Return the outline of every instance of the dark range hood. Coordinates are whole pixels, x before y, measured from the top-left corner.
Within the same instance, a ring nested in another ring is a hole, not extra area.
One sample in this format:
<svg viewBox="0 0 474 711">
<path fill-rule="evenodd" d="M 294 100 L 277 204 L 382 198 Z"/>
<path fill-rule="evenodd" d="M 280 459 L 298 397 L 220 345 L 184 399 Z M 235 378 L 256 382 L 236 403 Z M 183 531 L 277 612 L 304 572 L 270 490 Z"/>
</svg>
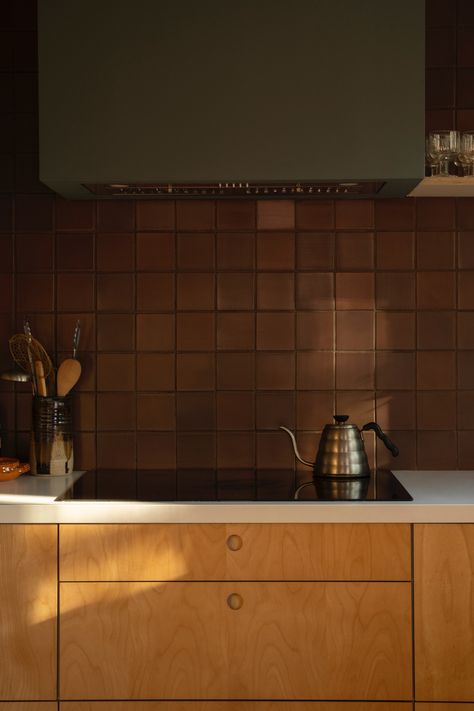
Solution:
<svg viewBox="0 0 474 711">
<path fill-rule="evenodd" d="M 40 179 L 66 198 L 195 197 L 333 197 L 338 198 L 397 197 L 406 195 L 424 176 L 424 2 L 418 0 L 114 0 L 39 0 Z"/>
</svg>

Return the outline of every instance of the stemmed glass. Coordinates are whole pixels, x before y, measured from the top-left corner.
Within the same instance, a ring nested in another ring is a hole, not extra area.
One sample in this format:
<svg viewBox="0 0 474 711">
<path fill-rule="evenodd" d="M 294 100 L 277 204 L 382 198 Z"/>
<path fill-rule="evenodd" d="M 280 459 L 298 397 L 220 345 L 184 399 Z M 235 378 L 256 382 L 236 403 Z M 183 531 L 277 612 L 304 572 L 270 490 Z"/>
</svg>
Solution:
<svg viewBox="0 0 474 711">
<path fill-rule="evenodd" d="M 474 131 L 466 131 L 461 134 L 460 150 L 458 156 L 458 162 L 462 169 L 463 175 L 465 176 L 474 174 Z"/>
<path fill-rule="evenodd" d="M 454 160 L 458 156 L 460 148 L 460 135 L 458 131 L 450 130 L 442 130 L 438 131 L 433 131 L 429 132 L 427 154 L 432 157 L 433 161 L 439 162 L 440 168 L 439 175 L 445 176 L 449 175 L 449 163 Z"/>
</svg>

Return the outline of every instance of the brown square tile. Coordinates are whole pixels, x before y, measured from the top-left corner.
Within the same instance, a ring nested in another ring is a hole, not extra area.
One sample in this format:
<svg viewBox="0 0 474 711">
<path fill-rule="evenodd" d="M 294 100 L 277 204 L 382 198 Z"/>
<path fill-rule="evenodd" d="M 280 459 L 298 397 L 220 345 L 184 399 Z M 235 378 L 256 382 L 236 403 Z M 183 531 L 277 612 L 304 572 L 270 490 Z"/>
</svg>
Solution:
<svg viewBox="0 0 474 711">
<path fill-rule="evenodd" d="M 337 390 L 335 394 L 336 400 L 336 405 L 335 412 L 349 415 L 349 422 L 361 426 L 365 423 L 370 422 L 375 420 L 375 399 L 373 391 L 363 391 L 359 390 L 355 391 L 350 390 L 346 391 Z M 325 424 L 331 422 L 331 418 L 325 420 Z"/>
<path fill-rule="evenodd" d="M 429 28 L 426 32 L 426 66 L 430 67 L 437 67 L 450 66 L 456 64 L 456 48 L 455 31 L 454 27 L 450 28 L 445 27 L 441 28 Z"/>
<path fill-rule="evenodd" d="M 89 234 L 70 232 L 72 233 L 58 233 L 56 236 L 56 266 L 58 270 L 73 271 L 85 271 L 94 269 L 94 240 L 93 235 Z"/>
<path fill-rule="evenodd" d="M 438 272 L 418 272 L 417 277 L 417 293 L 418 309 L 423 310 L 446 309 L 455 309 L 455 272 Z"/>
<path fill-rule="evenodd" d="M 178 310 L 210 310 L 214 309 L 215 301 L 215 293 L 214 275 L 210 273 L 206 273 L 190 274 L 177 274 L 177 306 Z"/>
<path fill-rule="evenodd" d="M 215 357 L 214 353 L 181 353 L 177 355 L 176 367 L 177 369 L 177 390 L 196 390 L 201 391 L 214 390 L 215 386 Z"/>
<path fill-rule="evenodd" d="M 439 432 L 429 431 L 417 431 L 417 467 L 421 469 L 435 470 L 457 469 L 457 457 L 456 434 L 454 431 Z"/>
<path fill-rule="evenodd" d="M 463 310 L 474 309 L 474 271 L 460 271 L 458 275 L 458 308 Z"/>
<path fill-rule="evenodd" d="M 178 230 L 212 230 L 215 225 L 215 202 L 204 200 L 200 201 L 192 200 L 181 200 L 176 203 L 177 217 L 177 226 Z"/>
<path fill-rule="evenodd" d="M 96 261 L 98 271 L 112 272 L 117 271 L 135 271 L 135 240 L 133 234 L 123 234 L 98 234 L 96 238 Z"/>
<path fill-rule="evenodd" d="M 458 439 L 458 465 L 459 469 L 472 469 L 474 465 L 474 439 L 471 432 L 462 431 L 457 433 Z"/>
<path fill-rule="evenodd" d="M 375 200 L 375 225 L 377 230 L 397 231 L 414 229 L 415 223 L 415 205 L 413 199 L 409 198 L 396 199 Z"/>
<path fill-rule="evenodd" d="M 472 366 L 474 362 L 474 351 L 466 350 L 464 351 L 458 351 L 457 356 L 457 371 L 458 389 L 474 389 L 474 370 Z"/>
<path fill-rule="evenodd" d="M 97 387 L 98 391 L 131 391 L 135 390 L 135 356 L 131 354 L 97 354 Z"/>
<path fill-rule="evenodd" d="M 189 313 L 177 313 L 177 349 L 187 351 L 212 351 L 215 347 L 215 318 L 213 313 L 204 313 L 193 312 Z"/>
<path fill-rule="evenodd" d="M 453 127 L 455 125 L 457 129 L 463 131 L 470 130 L 474 123 L 474 109 L 460 109 L 455 112 L 456 116 L 455 123 L 453 121 Z"/>
<path fill-rule="evenodd" d="M 232 270 L 243 269 L 252 270 L 255 266 L 255 234 L 251 233 L 217 233 L 217 268 L 220 270 Z"/>
<path fill-rule="evenodd" d="M 188 467 L 199 468 L 214 467 L 216 462 L 216 437 L 214 433 L 207 433 L 202 432 L 198 433 L 180 433 L 177 437 L 177 465 L 184 468 Z"/>
<path fill-rule="evenodd" d="M 425 109 L 425 131 L 426 135 L 429 131 L 436 130 L 441 126 L 447 129 L 453 130 L 461 125 L 457 123 L 459 114 L 467 111 L 456 111 L 453 107 L 446 109 Z"/>
<path fill-rule="evenodd" d="M 455 229 L 456 216 L 455 213 L 455 200 L 452 198 L 416 198 L 416 209 L 417 229 L 425 231 L 438 230 L 451 230 Z"/>
<path fill-rule="evenodd" d="M 217 308 L 221 310 L 253 310 L 255 302 L 255 280 L 253 274 L 239 273 L 226 273 L 217 275 Z"/>
<path fill-rule="evenodd" d="M 433 312 L 427 311 L 418 313 L 417 324 L 417 347 L 423 349 L 448 349 L 455 348 L 455 335 L 456 331 L 455 312 L 445 311 L 437 311 Z"/>
<path fill-rule="evenodd" d="M 296 422 L 298 430 L 314 430 L 321 429 L 326 424 L 332 421 L 335 408 L 333 391 L 296 391 Z"/>
<path fill-rule="evenodd" d="M 129 431 L 135 430 L 136 417 L 135 412 L 135 394 L 131 392 L 129 393 L 99 393 L 97 396 L 97 430 L 102 431 L 115 430 L 120 431 L 124 430 Z"/>
<path fill-rule="evenodd" d="M 335 206 L 335 225 L 337 230 L 366 229 L 370 229 L 374 227 L 374 202 L 371 200 L 349 200 L 345 201 L 336 201 Z"/>
<path fill-rule="evenodd" d="M 346 390 L 366 390 L 374 387 L 374 352 L 358 352 L 356 353 L 336 353 L 336 388 Z"/>
<path fill-rule="evenodd" d="M 98 274 L 96 278 L 97 302 L 97 307 L 98 311 L 117 311 L 122 312 L 133 311 L 135 307 L 134 282 L 134 276 L 131 274 Z"/>
<path fill-rule="evenodd" d="M 52 231 L 53 227 L 53 199 L 48 195 L 35 196 L 33 195 L 15 195 L 15 228 L 16 232 L 31 231 L 37 232 L 46 231 Z"/>
<path fill-rule="evenodd" d="M 294 353 L 265 353 L 261 352 L 256 354 L 256 387 L 260 390 L 293 390 L 295 386 L 295 360 Z"/>
<path fill-rule="evenodd" d="M 241 432 L 221 432 L 217 434 L 217 467 L 253 467 L 255 463 L 255 439 L 253 433 Z"/>
<path fill-rule="evenodd" d="M 474 108 L 474 92 L 473 88 L 474 78 L 474 68 L 466 68 L 458 68 L 456 74 L 456 108 Z"/>
<path fill-rule="evenodd" d="M 282 425 L 292 428 L 295 428 L 295 393 L 277 392 L 256 393 L 256 427 L 260 430 L 276 430 Z"/>
<path fill-rule="evenodd" d="M 336 249 L 335 254 L 337 270 L 346 271 L 368 270 L 373 269 L 374 263 L 374 235 L 370 232 L 340 232 L 336 234 Z"/>
<path fill-rule="evenodd" d="M 309 351 L 297 352 L 297 375 L 296 386 L 298 390 L 330 390 L 334 389 L 335 378 L 334 363 L 334 356 L 332 352 Z"/>
<path fill-rule="evenodd" d="M 176 436 L 174 432 L 137 432 L 137 465 L 139 469 L 173 469 L 176 465 Z"/>
<path fill-rule="evenodd" d="M 376 366 L 375 370 L 376 386 L 377 390 L 413 390 L 415 385 L 415 353 L 381 351 L 376 353 Z"/>
<path fill-rule="evenodd" d="M 418 351 L 417 356 L 417 388 L 420 390 L 449 390 L 456 388 L 456 368 L 455 351 Z"/>
<path fill-rule="evenodd" d="M 430 109 L 454 107 L 455 96 L 454 92 L 455 80 L 455 73 L 453 68 L 427 68 L 425 75 L 425 97 L 426 107 Z M 457 104 L 461 106 L 464 104 Z"/>
<path fill-rule="evenodd" d="M 136 401 L 137 423 L 137 430 L 167 430 L 174 431 L 176 428 L 175 403 L 175 393 L 158 393 L 156 394 L 136 394 Z"/>
<path fill-rule="evenodd" d="M 256 437 L 256 460 L 257 468 L 279 468 L 294 468 L 294 457 L 292 449 L 286 433 L 280 431 L 275 433 L 271 432 L 257 432 Z"/>
<path fill-rule="evenodd" d="M 456 427 L 456 392 L 438 391 L 417 392 L 417 425 L 419 430 L 454 430 Z"/>
<path fill-rule="evenodd" d="M 294 308 L 294 275 L 289 273 L 279 274 L 261 273 L 257 275 L 257 308 L 264 310 L 282 310 Z"/>
<path fill-rule="evenodd" d="M 400 454 L 395 460 L 391 453 L 378 438 L 376 444 L 377 458 L 377 467 L 388 469 L 412 470 L 417 468 L 416 457 L 416 435 L 415 431 L 391 430 L 386 433 L 398 447 Z"/>
<path fill-rule="evenodd" d="M 454 232 L 417 232 L 417 269 L 454 269 L 454 251 L 455 245 L 454 236 Z"/>
<path fill-rule="evenodd" d="M 16 270 L 19 272 L 47 272 L 53 270 L 53 237 L 49 234 L 18 234 L 15 240 L 16 262 Z"/>
<path fill-rule="evenodd" d="M 336 309 L 341 310 L 365 310 L 374 308 L 374 277 L 373 273 L 338 273 L 336 276 Z"/>
<path fill-rule="evenodd" d="M 310 232 L 308 233 L 299 233 L 296 237 L 296 263 L 298 269 L 307 270 L 333 270 L 335 259 L 335 237 L 333 232 Z"/>
<path fill-rule="evenodd" d="M 415 275 L 411 272 L 380 272 L 375 275 L 376 287 L 376 309 L 395 310 L 411 309 L 415 308 Z"/>
<path fill-rule="evenodd" d="M 297 229 L 306 230 L 322 230 L 333 229 L 335 224 L 335 214 L 334 201 L 328 200 L 309 200 L 305 201 L 296 201 L 296 225 Z"/>
<path fill-rule="evenodd" d="M 138 271 L 172 271 L 175 267 L 175 238 L 174 234 L 168 233 L 138 233 L 136 246 L 137 252 L 137 267 Z"/>
<path fill-rule="evenodd" d="M 96 466 L 96 433 L 80 433 L 75 436 L 74 443 L 74 458 L 75 468 L 78 470 L 85 470 L 94 469 Z"/>
<path fill-rule="evenodd" d="M 11 231 L 13 228 L 13 197 L 9 195 L 0 195 L 0 230 L 4 230 Z"/>
<path fill-rule="evenodd" d="M 295 203 L 291 200 L 257 200 L 257 230 L 295 229 Z"/>
<path fill-rule="evenodd" d="M 255 317 L 253 313 L 245 312 L 237 312 L 233 313 L 217 313 L 217 350 L 252 350 L 255 346 Z"/>
<path fill-rule="evenodd" d="M 175 355 L 170 353 L 137 353 L 137 389 L 140 391 L 171 391 L 175 390 Z"/>
<path fill-rule="evenodd" d="M 442 18 L 446 18 L 446 13 L 449 12 L 450 21 L 449 24 L 453 24 L 457 21 L 458 25 L 470 25 L 474 24 L 474 8 L 470 0 L 458 0 L 457 6 L 453 6 L 450 8 L 442 5 L 440 9 L 441 10 L 440 14 Z M 447 24 L 445 19 L 444 22 L 439 24 Z M 457 16 L 455 15 L 457 10 Z"/>
<path fill-rule="evenodd" d="M 458 427 L 467 430 L 474 430 L 474 391 L 459 391 L 457 395 L 457 417 Z"/>
<path fill-rule="evenodd" d="M 129 232 L 135 230 L 135 202 L 132 200 L 120 201 L 122 200 L 97 200 L 97 228 L 99 232 Z"/>
<path fill-rule="evenodd" d="M 474 198 L 459 198 L 456 202 L 457 226 L 459 230 L 474 230 Z M 471 130 L 472 126 L 469 127 Z"/>
<path fill-rule="evenodd" d="M 89 200 L 68 200 L 57 197 L 55 203 L 55 211 L 56 229 L 59 231 L 70 231 L 93 230 L 95 225 L 95 201 Z"/>
<path fill-rule="evenodd" d="M 369 350 L 374 348 L 374 311 L 340 311 L 336 313 L 336 346 L 338 350 Z"/>
<path fill-rule="evenodd" d="M 13 274 L 2 274 L 0 281 L 0 313 L 11 313 L 13 308 L 14 288 L 14 278 Z M 29 294 L 28 298 L 30 305 L 34 303 L 34 295 Z M 17 287 L 19 290 L 19 286 L 17 283 Z"/>
<path fill-rule="evenodd" d="M 334 277 L 332 273 L 327 273 L 310 272 L 306 273 L 296 273 L 296 308 L 308 310 L 329 310 L 334 308 Z"/>
<path fill-rule="evenodd" d="M 333 349 L 334 345 L 334 311 L 317 311 L 315 312 L 297 312 L 296 317 L 296 345 L 297 349 L 329 350 Z"/>
<path fill-rule="evenodd" d="M 213 233 L 179 233 L 177 239 L 177 266 L 179 270 L 188 271 L 195 271 L 212 270 L 214 267 L 214 254 L 215 250 Z"/>
<path fill-rule="evenodd" d="M 81 311 L 95 311 L 94 284 L 94 279 L 93 274 L 85 273 L 58 273 L 56 276 L 56 302 L 58 311 L 70 311 L 74 312 Z"/>
<path fill-rule="evenodd" d="M 28 318 L 33 336 L 39 340 L 48 353 L 52 356 L 56 348 L 55 325 L 55 314 L 50 313 L 46 314 L 28 314 Z M 15 328 L 7 316 L 4 323 L 4 327 L 0 328 L 0 337 L 6 345 L 8 339 L 14 332 L 18 333 L 23 332 L 24 324 L 24 315 L 20 313 L 16 313 Z M 72 331 L 69 335 L 68 350 L 72 349 Z M 15 389 L 20 386 L 15 385 Z M 67 357 L 71 357 L 70 353 Z M 31 388 L 28 387 L 31 393 Z"/>
<path fill-rule="evenodd" d="M 105 469 L 134 469 L 136 464 L 135 451 L 136 444 L 134 432 L 123 432 L 117 433 L 107 432 L 97 433 L 97 467 Z"/>
<path fill-rule="evenodd" d="M 393 232 L 378 232 L 376 236 L 376 268 L 382 270 L 409 270 L 414 268 L 415 264 L 414 236 L 413 232 Z"/>
<path fill-rule="evenodd" d="M 385 312 L 381 311 L 376 313 L 376 348 L 382 350 L 407 350 L 415 348 L 415 313 L 409 313 Z"/>
<path fill-rule="evenodd" d="M 273 313 L 257 313 L 256 334 L 257 350 L 294 350 L 295 346 L 295 317 L 294 313 L 278 312 Z"/>
<path fill-rule="evenodd" d="M 139 200 L 136 204 L 136 217 L 138 230 L 163 230 L 165 231 L 174 230 L 175 226 L 175 202 L 171 200 L 170 201 L 158 200 Z"/>
<path fill-rule="evenodd" d="M 96 393 L 78 392 L 74 393 L 73 406 L 73 415 L 74 429 L 81 431 L 96 431 Z M 29 410 L 31 410 L 31 402 L 28 404 L 30 405 Z"/>
<path fill-rule="evenodd" d="M 175 316 L 171 314 L 137 314 L 136 319 L 137 349 L 143 351 L 160 351 L 173 350 L 175 347 Z"/>
<path fill-rule="evenodd" d="M 457 331 L 458 349 L 474 349 L 474 312 L 457 312 Z"/>
<path fill-rule="evenodd" d="M 217 228 L 223 230 L 238 230 L 255 229 L 256 223 L 256 202 L 252 200 L 222 200 L 217 202 Z"/>
<path fill-rule="evenodd" d="M 461 269 L 474 269 L 474 232 L 458 232 L 458 267 Z"/>
<path fill-rule="evenodd" d="M 131 351 L 135 349 L 134 326 L 135 317 L 131 314 L 98 314 L 97 319 L 97 347 L 99 351 Z"/>
<path fill-rule="evenodd" d="M 251 392 L 217 392 L 216 396 L 217 400 L 217 428 L 220 430 L 253 430 L 255 427 L 255 409 L 254 394 Z"/>
<path fill-rule="evenodd" d="M 79 348 L 79 353 L 86 351 L 96 351 L 96 338 L 95 315 L 90 313 L 78 313 L 68 314 L 57 314 L 57 346 L 58 350 L 63 350 L 70 353 L 72 348 L 72 341 L 76 323 L 79 318 L 81 329 Z"/>
<path fill-rule="evenodd" d="M 13 270 L 13 235 L 0 235 L 0 272 L 9 272 Z"/>
<path fill-rule="evenodd" d="M 177 429 L 182 431 L 205 430 L 211 430 L 215 429 L 216 421 L 216 411 L 215 394 L 206 392 L 181 392 L 177 394 L 176 408 L 177 406 Z"/>
<path fill-rule="evenodd" d="M 255 355 L 252 351 L 247 353 L 217 353 L 217 388 L 221 390 L 254 390 L 255 386 Z"/>
<path fill-rule="evenodd" d="M 174 274 L 166 273 L 141 273 L 137 275 L 137 309 L 140 311 L 174 311 L 175 299 L 175 279 Z"/>
<path fill-rule="evenodd" d="M 291 232 L 266 232 L 257 235 L 257 269 L 262 270 L 290 270 L 294 269 L 295 261 L 295 235 Z"/>
<path fill-rule="evenodd" d="M 41 311 L 54 311 L 54 278 L 52 274 L 24 274 L 21 281 L 18 279 L 16 283 L 16 303 L 17 311 L 25 313 Z M 11 292 L 10 291 L 8 275 L 3 275 L 0 286 L 2 297 L 2 310 L 9 310 L 9 305 L 8 296 Z"/>
</svg>

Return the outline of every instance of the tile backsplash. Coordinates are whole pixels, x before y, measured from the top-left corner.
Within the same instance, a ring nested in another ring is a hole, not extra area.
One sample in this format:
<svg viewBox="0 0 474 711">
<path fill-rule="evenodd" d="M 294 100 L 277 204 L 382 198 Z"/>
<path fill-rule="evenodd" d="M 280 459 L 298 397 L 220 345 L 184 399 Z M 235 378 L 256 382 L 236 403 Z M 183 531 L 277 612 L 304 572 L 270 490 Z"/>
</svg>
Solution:
<svg viewBox="0 0 474 711">
<path fill-rule="evenodd" d="M 205 467 L 292 466 L 294 461 L 289 439 L 277 429 L 280 423 L 296 429 L 303 457 L 313 458 L 318 438 L 314 433 L 337 412 L 348 413 L 359 425 L 375 418 L 401 449 L 396 462 L 367 435 L 372 462 L 402 468 L 474 468 L 474 199 L 425 199 L 336 201 L 66 201 L 52 195 L 37 179 L 35 2 L 9 2 L 1 57 L 0 164 L 0 367 L 9 368 L 8 338 L 29 315 L 33 331 L 57 361 L 70 355 L 75 320 L 81 318 L 82 334 L 79 355 L 84 372 L 74 396 L 77 467 L 168 468 L 176 465 Z M 428 0 L 427 43 L 427 127 L 474 128 L 474 94 L 466 78 L 474 72 L 470 38 L 474 24 L 471 1 Z M 0 382 L 0 418 L 6 454 L 28 455 L 31 397 L 27 388 Z"/>
</svg>

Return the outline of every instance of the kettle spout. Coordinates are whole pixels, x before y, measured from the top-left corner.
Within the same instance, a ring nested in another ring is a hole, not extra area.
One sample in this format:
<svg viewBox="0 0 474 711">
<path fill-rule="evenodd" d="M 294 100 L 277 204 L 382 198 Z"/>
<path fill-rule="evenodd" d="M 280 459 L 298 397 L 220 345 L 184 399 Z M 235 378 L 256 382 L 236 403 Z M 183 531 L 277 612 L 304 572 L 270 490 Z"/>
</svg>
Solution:
<svg viewBox="0 0 474 711">
<path fill-rule="evenodd" d="M 296 458 L 303 464 L 312 468 L 314 467 L 314 463 L 309 462 L 305 460 L 300 456 L 297 445 L 295 437 L 292 431 L 287 428 L 283 426 L 280 426 L 280 429 L 284 430 L 290 437 L 293 447 Z"/>
</svg>

